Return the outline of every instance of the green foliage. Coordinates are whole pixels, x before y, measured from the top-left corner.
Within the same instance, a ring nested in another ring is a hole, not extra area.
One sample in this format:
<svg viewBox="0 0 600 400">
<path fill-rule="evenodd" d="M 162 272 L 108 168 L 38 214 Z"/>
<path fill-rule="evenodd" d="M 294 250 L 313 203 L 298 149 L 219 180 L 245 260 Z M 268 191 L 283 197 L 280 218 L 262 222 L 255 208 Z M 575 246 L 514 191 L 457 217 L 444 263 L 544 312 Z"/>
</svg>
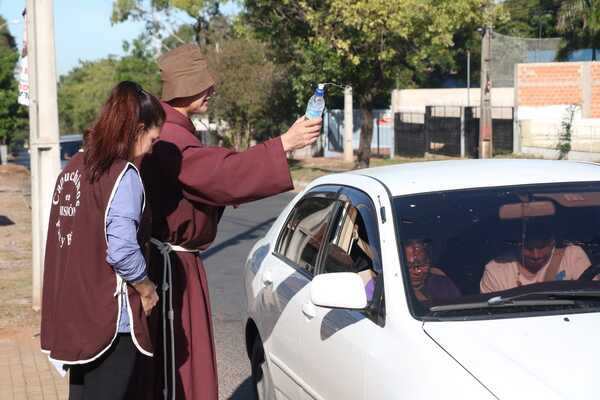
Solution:
<svg viewBox="0 0 600 400">
<path fill-rule="evenodd" d="M 269 59 L 268 48 L 263 44 L 251 38 L 232 38 L 221 42 L 218 48 L 210 48 L 208 54 L 211 67 L 217 77 L 216 93 L 211 100 L 210 110 L 212 119 L 226 122 L 230 128 L 225 135 L 232 144 L 238 149 L 246 148 L 252 139 L 264 139 L 275 134 L 280 134 L 288 114 L 280 112 L 287 96 L 285 73 L 283 68 L 277 65 Z"/>
<path fill-rule="evenodd" d="M 565 40 L 558 57 L 563 60 L 574 50 L 584 48 L 597 49 L 600 45 L 600 0 L 506 0 L 502 6 L 507 11 L 510 18 L 502 24 L 496 26 L 496 30 L 501 33 L 514 36 L 534 38 L 541 37 L 561 37 Z M 596 59 L 595 49 L 592 58 Z"/>
<path fill-rule="evenodd" d="M 593 48 L 592 60 L 596 60 L 596 50 L 600 45 L 600 0 L 568 0 L 562 1 L 558 16 L 557 27 L 560 32 L 570 34 L 576 41 L 585 43 L 584 46 Z"/>
<path fill-rule="evenodd" d="M 573 126 L 573 122 L 575 114 L 579 107 L 580 106 L 574 105 L 570 105 L 567 109 L 566 113 L 561 121 L 561 132 L 557 146 L 557 150 L 559 150 L 559 160 L 566 159 L 566 158 L 571 150 L 571 141 Z"/>
<path fill-rule="evenodd" d="M 435 68 L 447 68 L 454 63 L 453 50 L 455 33 L 464 27 L 480 24 L 482 17 L 482 8 L 487 2 L 480 0 L 359 0 L 351 2 L 343 0 L 303 1 L 245 0 L 246 20 L 256 31 L 259 37 L 272 45 L 277 51 L 278 60 L 289 65 L 292 84 L 298 104 L 304 104 L 314 89 L 315 83 L 332 81 L 345 85 L 351 85 L 356 100 L 363 113 L 370 112 L 377 96 L 389 96 L 390 89 L 413 87 L 424 80 Z M 367 166 L 370 155 L 371 121 L 367 117 L 361 131 L 361 149 L 359 153 L 359 166 Z"/>
<path fill-rule="evenodd" d="M 79 66 L 60 78 L 58 93 L 59 117 L 61 133 L 82 133 L 96 117 L 102 105 L 106 100 L 112 88 L 119 82 L 123 80 L 132 80 L 137 82 L 150 92 L 156 95 L 160 95 L 160 79 L 158 67 L 151 52 L 147 51 L 148 43 L 142 39 L 136 39 L 131 46 L 127 43 L 125 47 L 129 49 L 129 54 L 121 58 L 110 57 L 92 62 L 80 61 Z"/>
<path fill-rule="evenodd" d="M 6 22 L 4 18 L 0 17 L 0 51 L 0 143 L 10 145 L 14 140 L 23 140 L 28 124 L 28 118 L 27 109 L 17 103 L 18 95 L 18 83 L 15 77 L 15 69 L 19 58 L 14 39 L 9 32 L 6 26 Z"/>
<path fill-rule="evenodd" d="M 162 17 L 170 17 L 172 11 L 180 11 L 185 13 L 195 22 L 189 25 L 194 31 L 195 41 L 204 46 L 209 43 L 207 39 L 211 21 L 213 17 L 221 15 L 219 8 L 220 4 L 229 2 L 228 1 L 212 0 L 113 0 L 113 9 L 111 19 L 111 23 L 115 24 L 123 22 L 129 19 L 139 21 L 145 22 L 148 35 L 161 40 L 169 37 L 174 38 L 179 42 L 183 41 L 177 38 L 178 35 L 171 30 L 171 21 L 163 21 Z M 171 48 L 168 44 L 166 48 Z"/>
<path fill-rule="evenodd" d="M 556 29 L 558 13 L 560 6 L 560 1 L 554 0 L 507 0 L 502 4 L 509 16 L 509 19 L 496 27 L 496 30 L 504 34 L 520 37 L 535 38 L 540 36 L 545 37 L 555 37 L 559 34 Z"/>
</svg>

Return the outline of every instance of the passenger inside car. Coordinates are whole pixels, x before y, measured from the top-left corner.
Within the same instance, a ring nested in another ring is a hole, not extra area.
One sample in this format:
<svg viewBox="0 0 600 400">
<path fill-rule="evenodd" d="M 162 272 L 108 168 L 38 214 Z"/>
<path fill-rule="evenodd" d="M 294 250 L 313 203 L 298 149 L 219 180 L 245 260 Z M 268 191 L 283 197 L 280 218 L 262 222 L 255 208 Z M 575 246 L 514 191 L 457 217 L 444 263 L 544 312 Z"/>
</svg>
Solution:
<svg viewBox="0 0 600 400">
<path fill-rule="evenodd" d="M 500 291 L 531 284 L 543 282 L 569 280 L 576 280 L 591 264 L 589 258 L 580 246 L 570 244 L 561 246 L 557 241 L 552 219 L 548 217 L 527 218 L 524 233 L 524 237 L 515 253 L 494 259 L 486 265 L 480 284 L 481 293 L 487 293 Z"/>
<path fill-rule="evenodd" d="M 413 289 L 416 297 L 421 302 L 459 297 L 461 295 L 459 290 L 448 276 L 439 268 L 433 267 L 431 261 L 431 257 L 428 243 L 424 240 L 420 239 L 412 239 L 404 242 L 404 251 L 411 283 Z"/>
</svg>

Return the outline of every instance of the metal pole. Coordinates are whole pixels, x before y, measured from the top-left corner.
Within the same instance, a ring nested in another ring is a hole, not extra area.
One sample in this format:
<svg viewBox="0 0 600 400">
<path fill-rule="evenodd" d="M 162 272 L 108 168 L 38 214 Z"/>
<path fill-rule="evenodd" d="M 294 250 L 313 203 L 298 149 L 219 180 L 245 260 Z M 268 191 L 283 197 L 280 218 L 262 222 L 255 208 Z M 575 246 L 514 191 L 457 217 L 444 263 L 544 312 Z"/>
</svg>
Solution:
<svg viewBox="0 0 600 400">
<path fill-rule="evenodd" d="M 491 158 L 492 154 L 492 126 L 491 103 L 491 91 L 492 87 L 491 74 L 491 28 L 486 26 L 482 42 L 481 65 L 481 91 L 479 145 L 479 158 Z"/>
<path fill-rule="evenodd" d="M 460 157 L 463 158 L 466 156 L 465 139 L 465 116 L 466 108 L 464 107 L 460 107 Z"/>
<path fill-rule="evenodd" d="M 376 125 L 377 129 L 377 155 L 380 156 L 380 133 L 379 118 L 376 117 L 375 120 Z"/>
<path fill-rule="evenodd" d="M 28 36 L 28 64 L 30 84 L 30 106 L 29 110 L 30 126 L 30 141 L 32 200 L 32 279 L 33 286 L 32 305 L 34 310 L 41 309 L 41 301 L 43 270 L 43 262 L 51 199 L 55 180 L 60 170 L 59 159 L 59 140 L 56 69 L 54 35 L 53 0 L 27 0 Z"/>
<path fill-rule="evenodd" d="M 353 112 L 352 89 L 350 86 L 346 86 L 344 93 L 344 138 L 343 142 L 344 162 L 349 163 L 354 162 L 353 151 Z"/>
<path fill-rule="evenodd" d="M 471 54 L 469 49 L 467 52 L 467 105 L 469 108 L 470 104 L 470 88 L 471 84 L 470 77 L 471 79 L 470 65 L 471 63 L 470 58 Z"/>
</svg>

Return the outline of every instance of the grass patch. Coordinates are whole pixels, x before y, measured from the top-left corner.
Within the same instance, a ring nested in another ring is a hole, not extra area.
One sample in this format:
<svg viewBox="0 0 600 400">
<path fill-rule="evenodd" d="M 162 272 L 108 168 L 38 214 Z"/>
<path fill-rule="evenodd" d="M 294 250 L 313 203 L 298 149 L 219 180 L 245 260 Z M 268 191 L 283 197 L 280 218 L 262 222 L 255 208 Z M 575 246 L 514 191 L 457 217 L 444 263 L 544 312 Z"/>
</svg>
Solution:
<svg viewBox="0 0 600 400">
<path fill-rule="evenodd" d="M 503 154 L 495 154 L 494 157 L 496 159 L 543 159 L 542 155 L 526 153 L 505 153 Z"/>
</svg>

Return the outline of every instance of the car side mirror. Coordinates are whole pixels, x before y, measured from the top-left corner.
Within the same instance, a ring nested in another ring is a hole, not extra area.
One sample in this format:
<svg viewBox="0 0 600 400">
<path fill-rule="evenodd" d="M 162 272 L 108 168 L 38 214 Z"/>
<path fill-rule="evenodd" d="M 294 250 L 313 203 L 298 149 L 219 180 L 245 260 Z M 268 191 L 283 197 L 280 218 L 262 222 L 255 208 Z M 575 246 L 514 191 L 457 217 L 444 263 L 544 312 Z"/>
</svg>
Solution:
<svg viewBox="0 0 600 400">
<path fill-rule="evenodd" d="M 310 291 L 312 303 L 318 306 L 330 308 L 352 309 L 359 310 L 366 308 L 367 302 L 365 287 L 361 278 L 357 273 L 347 272 L 341 272 L 337 273 L 328 273 L 318 275 L 312 279 Z"/>
</svg>

